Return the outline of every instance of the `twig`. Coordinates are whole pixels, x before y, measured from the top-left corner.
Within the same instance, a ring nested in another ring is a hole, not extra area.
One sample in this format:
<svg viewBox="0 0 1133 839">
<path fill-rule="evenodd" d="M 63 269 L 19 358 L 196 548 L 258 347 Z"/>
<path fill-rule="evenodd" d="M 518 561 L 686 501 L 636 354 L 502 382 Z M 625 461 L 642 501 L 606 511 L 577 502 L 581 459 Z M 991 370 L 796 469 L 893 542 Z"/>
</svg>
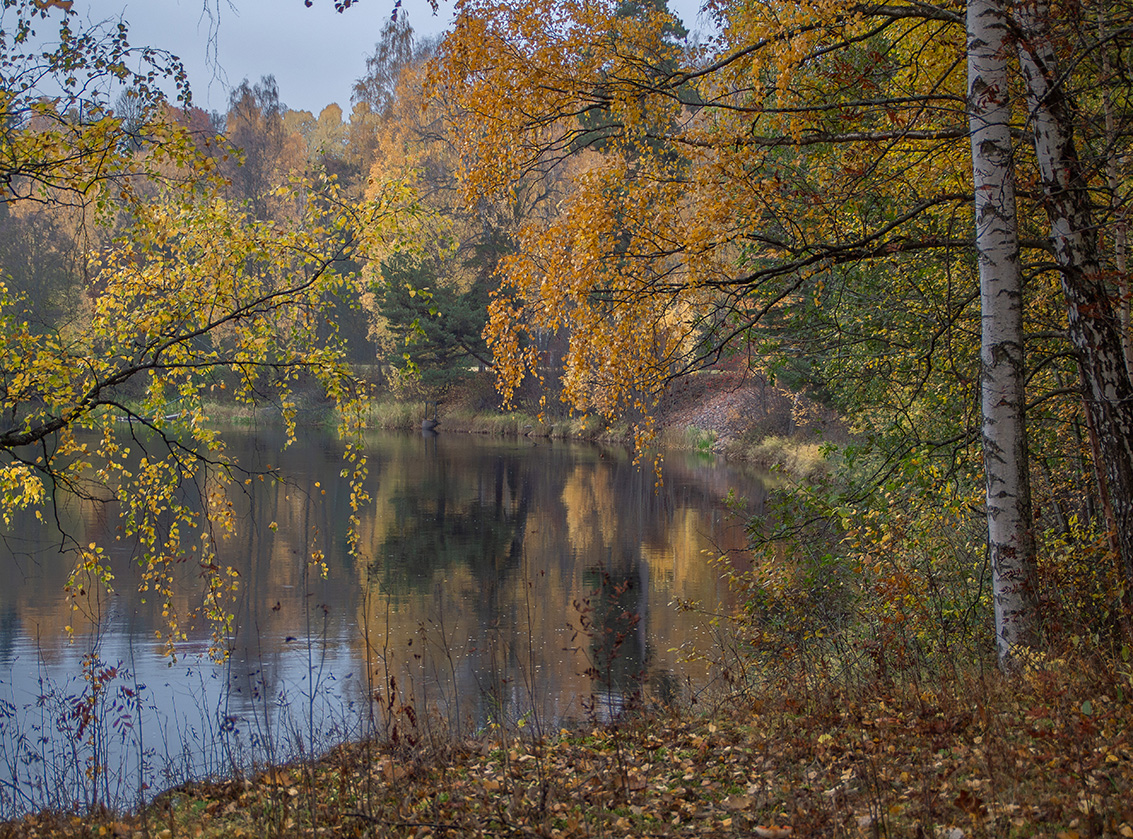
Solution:
<svg viewBox="0 0 1133 839">
<path fill-rule="evenodd" d="M 463 833 L 467 832 L 469 826 L 465 824 L 430 822 L 402 821 L 390 821 L 359 812 L 347 812 L 343 814 L 344 818 L 356 818 L 374 824 L 390 827 L 428 828 L 437 831 L 459 831 Z M 508 836 L 520 831 L 511 828 L 506 832 L 496 831 L 482 827 L 481 830 L 484 834 L 494 836 Z M 500 821 L 495 818 L 490 821 Z"/>
</svg>

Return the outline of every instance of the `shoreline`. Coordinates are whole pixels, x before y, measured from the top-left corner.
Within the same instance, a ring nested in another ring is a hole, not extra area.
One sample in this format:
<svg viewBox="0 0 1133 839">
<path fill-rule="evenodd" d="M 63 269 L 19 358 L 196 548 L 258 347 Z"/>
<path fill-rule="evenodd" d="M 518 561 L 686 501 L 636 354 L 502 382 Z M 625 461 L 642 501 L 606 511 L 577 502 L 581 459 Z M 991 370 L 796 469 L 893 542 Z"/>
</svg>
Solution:
<svg viewBox="0 0 1133 839">
<path fill-rule="evenodd" d="M 659 419 L 650 447 L 665 451 L 693 452 L 780 473 L 799 480 L 809 480 L 826 475 L 836 454 L 836 445 L 820 442 L 813 433 L 788 436 L 748 428 L 730 432 L 690 424 L 680 425 L 669 415 Z M 473 412 L 458 408 L 447 413 L 442 411 L 436 433 L 464 433 L 516 438 L 529 437 L 634 446 L 634 430 L 627 421 L 608 426 L 600 417 L 563 417 L 546 420 L 525 412 Z M 404 431 L 420 430 L 419 406 L 412 402 L 396 402 L 391 400 L 370 404 L 368 427 Z"/>
<path fill-rule="evenodd" d="M 802 481 L 823 477 L 828 474 L 837 455 L 837 445 L 824 442 L 813 432 L 788 436 L 753 428 L 723 429 L 679 424 L 680 418 L 661 416 L 649 448 L 664 451 L 694 452 L 709 457 L 719 457 L 726 462 L 744 464 Z M 610 426 L 600 417 L 560 417 L 542 420 L 536 415 L 521 411 L 471 410 L 457 405 L 441 412 L 435 434 L 470 434 L 515 439 L 525 437 L 623 446 L 632 449 L 634 445 L 634 428 L 625 420 Z M 420 401 L 384 399 L 368 403 L 365 412 L 367 429 L 420 433 L 424 411 Z M 283 424 L 277 409 L 272 406 L 234 406 L 223 402 L 206 406 L 210 423 L 248 426 L 262 423 L 274 426 Z M 335 427 L 337 420 L 326 406 L 302 408 L 297 419 L 298 427 Z"/>
</svg>

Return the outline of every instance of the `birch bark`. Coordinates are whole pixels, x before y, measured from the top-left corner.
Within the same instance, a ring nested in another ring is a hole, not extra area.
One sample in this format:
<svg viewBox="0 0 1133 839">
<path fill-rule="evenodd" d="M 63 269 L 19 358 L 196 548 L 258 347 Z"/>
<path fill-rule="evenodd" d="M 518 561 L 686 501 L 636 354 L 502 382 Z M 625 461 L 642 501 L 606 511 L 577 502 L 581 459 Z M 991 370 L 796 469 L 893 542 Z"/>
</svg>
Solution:
<svg viewBox="0 0 1133 839">
<path fill-rule="evenodd" d="M 1063 85 L 1060 63 L 1050 36 L 1049 9 L 1044 0 L 1019 4 L 1015 12 L 1019 31 L 1018 52 L 1027 94 L 1029 115 L 1047 215 L 1068 312 L 1068 332 L 1082 372 L 1086 403 L 1099 439 L 1102 462 L 1094 467 L 1103 470 L 1108 489 L 1126 591 L 1133 591 L 1133 383 L 1125 363 L 1121 324 L 1105 282 L 1087 179 L 1074 139 L 1075 107 Z"/>
<path fill-rule="evenodd" d="M 1002 669 L 1013 669 L 1018 650 L 1034 644 L 1038 613 L 1035 588 L 1035 563 L 1026 441 L 1021 272 L 1016 208 L 1007 60 L 1010 50 L 1008 19 L 1002 0 L 969 0 L 967 7 L 969 110 L 975 200 L 976 236 L 981 294 L 981 398 L 989 550 L 992 569 L 998 658 Z"/>
<path fill-rule="evenodd" d="M 1133 377 L 1133 335 L 1131 329 L 1133 315 L 1127 266 L 1127 224 L 1120 194 L 1124 160 L 1117 150 L 1117 129 L 1113 103 L 1108 84 L 1114 73 L 1110 49 L 1105 43 L 1109 34 L 1104 4 L 1098 7 L 1098 38 L 1101 50 L 1101 61 L 1102 73 L 1105 83 L 1102 94 L 1106 143 L 1109 152 L 1106 164 L 1107 183 L 1110 191 L 1110 210 L 1114 217 L 1113 230 L 1114 265 L 1118 275 L 1119 311 L 1122 343 L 1127 371 Z"/>
</svg>

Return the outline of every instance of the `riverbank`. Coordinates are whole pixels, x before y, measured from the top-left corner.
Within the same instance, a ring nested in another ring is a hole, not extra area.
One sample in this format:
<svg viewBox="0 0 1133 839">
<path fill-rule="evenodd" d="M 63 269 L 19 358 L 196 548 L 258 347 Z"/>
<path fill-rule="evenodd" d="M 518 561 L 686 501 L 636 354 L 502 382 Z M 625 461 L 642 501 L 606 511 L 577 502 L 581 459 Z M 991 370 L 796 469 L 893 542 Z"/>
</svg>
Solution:
<svg viewBox="0 0 1133 839">
<path fill-rule="evenodd" d="M 996 673 L 919 674 L 907 672 L 851 683 L 804 671 L 762 686 L 733 684 L 734 694 L 706 707 L 658 710 L 612 724 L 596 724 L 539 737 L 537 720 L 511 732 L 492 731 L 458 743 L 432 739 L 423 721 L 402 717 L 398 742 L 347 744 L 322 757 L 232 780 L 186 786 L 167 792 L 138 814 L 78 816 L 39 814 L 0 827 L 0 837 L 112 837 L 136 839 L 338 836 L 395 837 L 731 837 L 1048 837 L 1052 839 L 1133 836 L 1133 704 L 1129 703 L 1130 673 L 1079 658 L 1073 668 L 1058 660 L 1010 680 Z"/>
<path fill-rule="evenodd" d="M 850 438 L 846 429 L 833 413 L 804 396 L 739 369 L 712 369 L 687 375 L 676 383 L 655 408 L 653 446 L 662 451 L 692 451 L 783 473 L 801 481 L 828 473 L 836 447 Z M 435 394 L 400 395 L 377 394 L 366 403 L 365 424 L 372 429 L 420 431 L 426 411 L 439 417 L 438 432 L 571 440 L 629 446 L 636 444 L 634 422 L 626 419 L 611 423 L 598 415 L 572 415 L 560 404 L 541 414 L 536 410 L 502 410 L 492 374 L 483 373 L 450 388 L 434 407 Z M 230 401 L 209 401 L 203 409 L 210 422 L 219 427 L 279 426 L 283 421 L 278 406 Z M 334 405 L 311 389 L 300 388 L 293 396 L 298 425 L 334 427 L 337 422 Z"/>
<path fill-rule="evenodd" d="M 685 377 L 669 391 L 656 409 L 654 445 L 663 450 L 694 451 L 781 472 L 805 480 L 826 473 L 833 445 L 849 439 L 846 430 L 833 414 L 800 394 L 781 388 L 761 377 L 735 370 L 720 369 L 699 372 Z M 596 416 L 557 415 L 499 410 L 492 380 L 486 376 L 457 387 L 440 403 L 438 431 L 556 439 L 569 439 L 627 445 L 634 444 L 634 425 L 627 420 L 611 424 Z M 367 420 L 372 427 L 396 430 L 419 430 L 426 409 L 423 399 L 378 398 L 369 405 Z"/>
</svg>

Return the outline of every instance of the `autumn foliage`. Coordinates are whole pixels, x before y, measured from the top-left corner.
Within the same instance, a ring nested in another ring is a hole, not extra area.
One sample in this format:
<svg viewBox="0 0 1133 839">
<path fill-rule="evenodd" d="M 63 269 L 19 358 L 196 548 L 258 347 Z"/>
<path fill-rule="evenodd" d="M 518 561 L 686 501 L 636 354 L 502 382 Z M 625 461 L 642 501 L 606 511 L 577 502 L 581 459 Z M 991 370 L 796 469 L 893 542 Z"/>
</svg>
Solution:
<svg viewBox="0 0 1133 839">
<path fill-rule="evenodd" d="M 716 34 L 699 43 L 687 41 L 663 3 L 539 4 L 468 0 L 432 73 L 464 144 L 462 183 L 471 200 L 486 200 L 533 181 L 563 183 L 555 213 L 526 221 L 505 261 L 487 330 L 505 398 L 546 368 L 548 335 L 565 343 L 561 397 L 579 411 L 633 417 L 645 441 L 666 385 L 681 376 L 736 357 L 839 408 L 857 433 L 840 486 L 804 489 L 789 502 L 803 518 L 837 523 L 811 547 L 792 524 L 787 561 L 806 566 L 808 585 L 883 596 L 882 614 L 926 599 L 936 628 L 994 606 L 1001 664 L 1013 667 L 1013 649 L 1041 643 L 1044 610 L 1066 590 L 1052 585 L 1059 560 L 1033 549 L 1073 541 L 1089 553 L 1107 533 L 1111 552 L 1086 588 L 1109 591 L 1108 616 L 1121 611 L 1130 582 L 1126 490 L 1132 424 L 1127 416 L 1129 322 L 1117 316 L 1124 291 L 1124 174 L 1119 159 L 1127 139 L 1126 86 L 1112 74 L 1125 42 L 1108 38 L 1126 8 L 937 4 L 709 4 Z M 1001 34 L 994 81 L 976 60 L 991 34 Z M 1002 127 L 1000 149 L 983 128 L 987 119 Z M 981 545 L 990 547 L 990 577 L 981 573 Z M 774 593 L 754 582 L 754 600 Z"/>
<path fill-rule="evenodd" d="M 477 368 L 493 370 L 504 403 L 630 421 L 638 452 L 650 445 L 667 390 L 684 376 L 757 375 L 842 419 L 847 434 L 825 449 L 831 470 L 804 483 L 787 476 L 772 514 L 750 522 L 750 551 L 716 560 L 738 597 L 735 614 L 694 602 L 719 639 L 709 663 L 717 679 L 712 720 L 680 719 L 661 732 L 618 718 L 546 740 L 493 730 L 477 747 L 448 742 L 431 759 L 369 743 L 196 795 L 173 792 L 146 814 L 172 835 L 192 826 L 181 804 L 206 811 L 218 835 L 329 830 L 366 835 L 940 835 L 1129 835 L 1129 599 L 1133 578 L 1133 411 L 1125 219 L 1128 191 L 1130 9 L 1123 3 L 706 3 L 713 30 L 699 41 L 657 0 L 460 0 L 454 29 L 438 44 L 421 44 L 395 19 L 382 33 L 348 117 L 337 104 L 315 114 L 287 110 L 272 79 L 237 86 L 224 116 L 194 110 L 182 69 L 170 55 L 129 45 L 126 27 L 81 29 L 69 2 L 4 0 L 0 250 L 7 274 L 0 292 L 0 517 L 31 509 L 50 519 L 61 492 L 119 504 L 145 590 L 164 605 L 163 645 L 173 656 L 191 621 L 209 621 L 221 657 L 239 581 L 216 561 L 216 540 L 234 526 L 229 491 L 276 475 L 248 473 L 227 457 L 209 405 L 270 404 L 294 442 L 303 399 L 316 392 L 346 438 L 351 511 L 366 502 L 361 434 L 371 385 L 433 397 Z M 75 604 L 91 586 L 113 587 L 104 545 L 71 542 Z M 180 610 L 172 568 L 187 562 L 201 569 L 195 607 Z M 87 828 L 38 816 L 10 829 L 30 835 Z M 34 32 L 51 30 L 57 44 L 33 50 Z M 361 559 L 356 516 L 345 540 Z M 579 504 L 598 505 L 593 487 L 578 487 Z"/>
<path fill-rule="evenodd" d="M 339 408 L 340 430 L 357 438 L 364 393 L 349 366 L 337 323 L 326 315 L 336 305 L 355 306 L 364 292 L 351 260 L 367 255 L 378 258 L 396 248 L 399 219 L 411 215 L 412 196 L 393 182 L 367 200 L 346 200 L 334 175 L 322 171 L 296 172 L 255 187 L 255 201 L 230 200 L 220 168 L 236 150 L 214 132 L 196 131 L 183 74 L 174 58 L 128 45 L 125 28 L 78 30 L 68 4 L 4 3 L 5 23 L 16 27 L 3 47 L 10 72 L 2 105 L 7 125 L 2 144 L 3 201 L 9 213 L 37 204 L 74 223 L 74 235 L 99 244 L 82 254 L 82 285 L 68 289 L 80 302 L 46 324 L 43 305 L 4 290 L 0 310 L 4 426 L 0 433 L 0 511 L 7 522 L 20 509 L 35 508 L 40 519 L 52 518 L 63 493 L 121 504 L 120 538 L 132 545 L 141 568 L 140 589 L 163 605 L 167 651 L 173 654 L 192 620 L 212 625 L 215 655 L 223 657 L 238 580 L 216 562 L 215 542 L 234 525 L 226 493 L 230 485 L 252 478 L 225 457 L 221 438 L 208 421 L 207 400 L 225 392 L 238 401 L 274 400 L 293 441 L 296 385 L 314 381 Z M 79 608 L 89 587 L 113 587 L 103 544 L 78 544 L 63 532 L 64 545 L 78 557 L 69 588 Z M 187 561 L 200 568 L 201 590 L 190 615 L 175 608 L 173 567 Z M 354 477 L 354 509 L 365 500 L 357 483 L 365 473 L 365 457 L 356 444 L 349 447 L 347 473 Z M 57 27 L 56 51 L 34 52 L 35 27 Z M 169 104 L 159 88 L 167 77 L 183 90 L 182 108 Z M 43 77 L 59 79 L 64 95 L 49 99 L 36 87 Z M 116 110 L 104 98 L 113 85 L 129 85 Z"/>
</svg>

